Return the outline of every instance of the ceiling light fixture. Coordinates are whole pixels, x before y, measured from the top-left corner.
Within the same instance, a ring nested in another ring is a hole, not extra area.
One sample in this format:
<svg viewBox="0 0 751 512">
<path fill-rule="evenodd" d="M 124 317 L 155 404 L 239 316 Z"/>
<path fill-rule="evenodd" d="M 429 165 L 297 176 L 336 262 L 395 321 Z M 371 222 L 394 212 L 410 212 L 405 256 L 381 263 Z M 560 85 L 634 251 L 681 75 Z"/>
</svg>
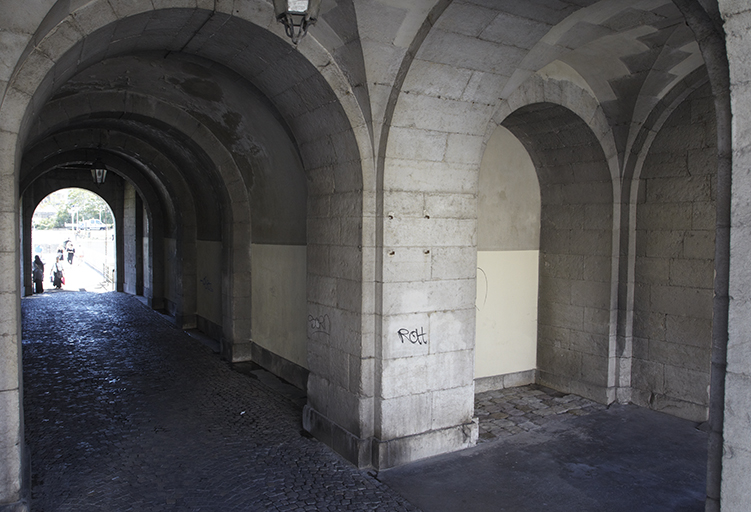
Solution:
<svg viewBox="0 0 751 512">
<path fill-rule="evenodd" d="M 321 0 L 273 0 L 276 17 L 279 22 L 284 24 L 286 33 L 295 45 L 305 36 L 309 27 L 314 24 L 317 20 L 320 8 Z"/>
<path fill-rule="evenodd" d="M 91 172 L 92 177 L 97 186 L 104 184 L 106 177 L 108 171 L 105 165 L 100 158 L 97 158 L 92 165 Z"/>
</svg>

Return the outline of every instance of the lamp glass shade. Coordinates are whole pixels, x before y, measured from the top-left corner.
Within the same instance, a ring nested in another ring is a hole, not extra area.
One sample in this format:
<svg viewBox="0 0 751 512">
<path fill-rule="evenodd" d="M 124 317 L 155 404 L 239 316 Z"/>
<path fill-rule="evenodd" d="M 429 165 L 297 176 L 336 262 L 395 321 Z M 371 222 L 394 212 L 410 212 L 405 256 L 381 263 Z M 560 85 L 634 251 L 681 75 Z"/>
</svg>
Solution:
<svg viewBox="0 0 751 512">
<path fill-rule="evenodd" d="M 292 40 L 295 45 L 307 32 L 309 26 L 315 23 L 317 19 L 321 4 L 321 0 L 273 0 L 274 4 L 275 14 L 278 21 L 284 24 L 286 33 Z"/>
<path fill-rule="evenodd" d="M 287 11 L 291 13 L 300 14 L 308 14 L 309 4 L 309 0 L 288 0 L 288 4 Z"/>
<path fill-rule="evenodd" d="M 94 181 L 98 186 L 104 183 L 106 178 L 107 173 L 107 169 L 105 165 L 101 160 L 97 159 L 94 163 L 91 170 L 92 177 Z"/>
</svg>

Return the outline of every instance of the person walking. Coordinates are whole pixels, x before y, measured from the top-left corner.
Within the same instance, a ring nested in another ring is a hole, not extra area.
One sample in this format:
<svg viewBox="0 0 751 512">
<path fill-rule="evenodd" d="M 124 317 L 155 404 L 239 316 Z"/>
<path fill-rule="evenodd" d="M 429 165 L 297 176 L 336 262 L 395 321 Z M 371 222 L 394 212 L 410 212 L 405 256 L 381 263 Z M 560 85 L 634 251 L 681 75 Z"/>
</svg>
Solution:
<svg viewBox="0 0 751 512">
<path fill-rule="evenodd" d="M 33 269 L 32 273 L 34 285 L 34 293 L 43 293 L 44 268 L 44 264 L 38 255 L 36 255 L 33 264 Z"/>
<path fill-rule="evenodd" d="M 63 256 L 58 256 L 53 267 L 53 286 L 57 289 L 61 289 L 62 284 L 64 284 L 63 263 Z"/>
<path fill-rule="evenodd" d="M 71 265 L 73 264 L 73 260 L 75 253 L 75 248 L 73 244 L 73 242 L 69 241 L 66 246 L 67 258 L 68 264 Z"/>
</svg>

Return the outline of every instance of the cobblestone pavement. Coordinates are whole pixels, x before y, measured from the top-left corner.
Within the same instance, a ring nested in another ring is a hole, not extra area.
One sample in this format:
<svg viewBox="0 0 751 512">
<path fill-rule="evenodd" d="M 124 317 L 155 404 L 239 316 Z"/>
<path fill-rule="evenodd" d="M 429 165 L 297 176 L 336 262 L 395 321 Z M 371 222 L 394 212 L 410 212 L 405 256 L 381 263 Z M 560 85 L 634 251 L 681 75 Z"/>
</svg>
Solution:
<svg viewBox="0 0 751 512">
<path fill-rule="evenodd" d="M 475 395 L 475 414 L 479 420 L 479 443 L 505 438 L 521 432 L 537 430 L 552 419 L 568 416 L 584 416 L 593 412 L 604 410 L 605 406 L 573 394 L 566 394 L 536 385 L 516 387 L 479 393 Z"/>
<path fill-rule="evenodd" d="M 310 511 L 359 510 L 414 511 L 414 507 L 367 472 L 357 470 L 320 443 L 301 434 L 299 405 L 251 378 L 235 371 L 207 348 L 131 297 L 115 293 L 101 294 L 57 292 L 33 296 L 22 300 L 25 428 L 32 461 L 32 511 L 74 511 Z"/>
</svg>

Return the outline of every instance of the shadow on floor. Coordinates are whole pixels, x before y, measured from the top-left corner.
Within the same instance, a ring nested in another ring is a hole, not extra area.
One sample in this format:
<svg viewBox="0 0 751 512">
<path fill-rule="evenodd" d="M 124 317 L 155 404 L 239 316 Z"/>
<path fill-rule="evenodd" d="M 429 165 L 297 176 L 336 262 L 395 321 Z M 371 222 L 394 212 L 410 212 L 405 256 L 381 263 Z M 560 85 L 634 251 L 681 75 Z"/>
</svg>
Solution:
<svg viewBox="0 0 751 512">
<path fill-rule="evenodd" d="M 614 405 L 609 408 L 579 417 L 561 416 L 537 429 L 483 444 L 461 452 L 436 457 L 379 473 L 378 478 L 424 512 L 454 511 L 573 512 L 631 512 L 704 511 L 707 434 L 697 429 L 695 423 L 630 405 Z"/>
</svg>

